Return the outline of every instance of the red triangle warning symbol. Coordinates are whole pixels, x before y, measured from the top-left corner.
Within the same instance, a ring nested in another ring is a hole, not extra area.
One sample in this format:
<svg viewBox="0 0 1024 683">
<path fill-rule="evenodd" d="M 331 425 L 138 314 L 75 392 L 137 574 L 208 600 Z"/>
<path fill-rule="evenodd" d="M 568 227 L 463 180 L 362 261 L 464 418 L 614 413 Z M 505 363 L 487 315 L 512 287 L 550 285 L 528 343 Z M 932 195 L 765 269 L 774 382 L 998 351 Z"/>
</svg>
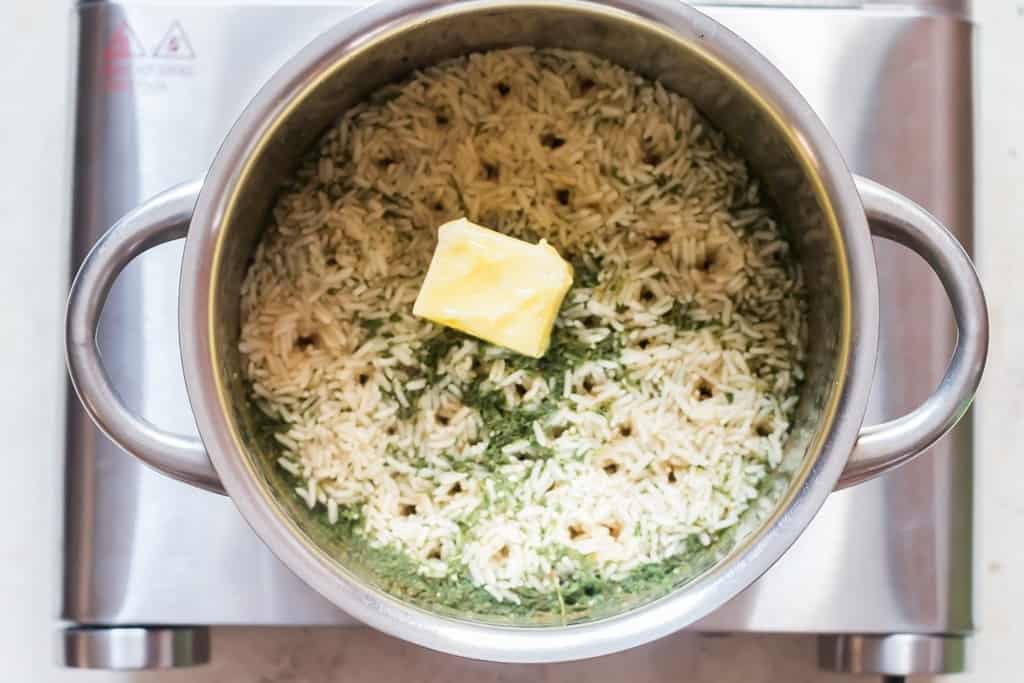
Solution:
<svg viewBox="0 0 1024 683">
<path fill-rule="evenodd" d="M 153 52 L 153 56 L 159 58 L 192 59 L 196 56 L 193 49 L 181 25 L 178 21 L 174 21 Z"/>
<path fill-rule="evenodd" d="M 113 32 L 108 39 L 105 49 L 106 57 L 113 59 L 128 59 L 134 57 L 143 57 L 147 54 L 142 44 L 127 22 L 122 22 Z"/>
</svg>

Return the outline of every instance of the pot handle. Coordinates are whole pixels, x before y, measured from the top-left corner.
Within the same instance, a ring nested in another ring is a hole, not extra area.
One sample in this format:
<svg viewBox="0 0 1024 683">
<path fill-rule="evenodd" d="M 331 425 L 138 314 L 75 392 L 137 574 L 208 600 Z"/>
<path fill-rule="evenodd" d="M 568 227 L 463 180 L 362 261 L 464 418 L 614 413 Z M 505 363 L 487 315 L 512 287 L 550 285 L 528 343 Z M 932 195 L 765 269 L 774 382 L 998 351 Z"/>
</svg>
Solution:
<svg viewBox="0 0 1024 683">
<path fill-rule="evenodd" d="M 225 492 L 201 442 L 195 437 L 170 433 L 158 428 L 130 410 L 114 389 L 102 361 L 96 338 L 98 323 L 112 285 L 125 266 L 148 249 L 186 235 L 202 182 L 198 180 L 173 187 L 155 196 L 120 219 L 101 237 L 85 257 L 71 286 L 67 306 L 65 325 L 66 362 L 73 385 L 82 404 L 96 425 L 116 444 L 163 474 L 217 493 Z"/>
<path fill-rule="evenodd" d="M 873 234 L 906 246 L 922 257 L 939 277 L 951 304 L 958 331 L 956 346 L 944 376 L 935 391 L 918 407 L 908 414 L 884 423 L 863 428 L 836 488 L 842 488 L 868 480 L 908 461 L 932 445 L 957 424 L 972 402 L 984 369 L 988 347 L 988 312 L 982 286 L 969 256 L 957 240 L 936 218 L 910 199 L 871 180 L 854 176 Z"/>
</svg>

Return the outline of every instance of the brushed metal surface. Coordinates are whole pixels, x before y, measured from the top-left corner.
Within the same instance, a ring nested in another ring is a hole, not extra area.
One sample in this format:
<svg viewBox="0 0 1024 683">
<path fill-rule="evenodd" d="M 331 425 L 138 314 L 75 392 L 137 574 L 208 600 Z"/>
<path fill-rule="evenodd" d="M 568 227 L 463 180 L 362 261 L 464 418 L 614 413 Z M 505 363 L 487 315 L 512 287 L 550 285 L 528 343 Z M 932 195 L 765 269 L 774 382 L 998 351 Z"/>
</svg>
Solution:
<svg viewBox="0 0 1024 683">
<path fill-rule="evenodd" d="M 73 226 L 75 266 L 89 245 L 123 213 L 160 189 L 203 173 L 231 121 L 260 84 L 293 51 L 350 11 L 350 6 L 96 5 L 80 8 Z M 168 481 L 137 465 L 98 434 L 73 400 L 69 407 L 64 617 L 81 623 L 340 624 L 352 622 L 299 582 L 263 547 L 226 500 Z M 970 24 L 949 13 L 937 15 L 885 9 L 831 10 L 715 7 L 708 12 L 752 42 L 792 79 L 833 132 L 852 169 L 892 186 L 931 209 L 969 247 L 971 233 Z M 831 633 L 964 632 L 971 630 L 971 468 L 969 423 L 964 423 L 929 455 L 878 481 L 833 495 L 807 532 L 765 578 L 702 623 L 701 629 Z M 180 243 L 161 247 L 127 268 L 114 287 L 101 328 L 100 345 L 116 385 L 130 405 L 163 429 L 195 433 L 183 387 L 175 334 Z M 883 324 L 879 376 L 885 389 L 873 395 L 870 422 L 896 416 L 919 404 L 941 377 L 955 338 L 947 300 L 928 268 L 900 247 L 878 244 Z M 175 22 L 187 36 L 191 58 L 161 58 L 152 55 Z M 126 22 L 141 49 L 109 50 L 109 39 Z M 134 88 L 121 87 L 130 74 Z"/>
<path fill-rule="evenodd" d="M 766 7 L 771 8 L 822 8 L 829 9 L 888 8 L 936 13 L 946 13 L 964 16 L 970 15 L 971 0 L 787 0 L 694 0 L 691 4 L 702 6 Z M 113 4 L 144 5 L 161 4 L 166 0 L 123 0 Z M 246 0 L 239 0 L 233 3 L 228 0 L 190 0 L 196 4 L 245 4 Z M 111 4 L 111 0 L 78 0 L 78 5 L 101 4 Z M 302 0 L 273 0 L 278 4 L 307 4 Z M 249 0 L 253 5 L 260 0 Z"/>
<path fill-rule="evenodd" d="M 71 627 L 61 633 L 61 664 L 67 668 L 118 670 L 159 669 L 180 668 L 206 664 L 210 658 L 210 646 L 209 631 L 207 627 L 180 627 L 176 628 L 133 626 L 129 627 Z"/>
<path fill-rule="evenodd" d="M 916 675 L 930 675 L 961 673 L 967 669 L 967 640 L 961 636 L 949 636 L 922 634 L 889 634 L 885 635 L 842 635 L 820 636 L 818 640 L 818 664 L 820 669 L 842 673 L 864 675 L 877 674 L 897 676 Z"/>
</svg>

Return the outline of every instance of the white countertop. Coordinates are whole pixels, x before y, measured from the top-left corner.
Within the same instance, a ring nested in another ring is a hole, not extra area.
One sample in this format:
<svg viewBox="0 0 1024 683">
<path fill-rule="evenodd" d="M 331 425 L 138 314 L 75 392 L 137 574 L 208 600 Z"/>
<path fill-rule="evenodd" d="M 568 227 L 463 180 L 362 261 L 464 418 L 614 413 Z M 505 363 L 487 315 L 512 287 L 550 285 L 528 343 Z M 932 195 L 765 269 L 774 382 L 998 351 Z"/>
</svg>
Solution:
<svg viewBox="0 0 1024 683">
<path fill-rule="evenodd" d="M 210 682 L 348 680 L 371 680 L 375 683 L 450 680 L 458 675 L 480 681 L 515 680 L 575 681 L 672 680 L 758 683 L 850 680 L 816 671 L 813 639 L 679 636 L 609 659 L 545 667 L 496 667 L 466 662 L 402 644 L 368 630 L 215 629 L 213 665 L 189 671 L 139 674 L 64 671 L 54 666 L 59 580 L 64 371 L 60 337 L 67 268 L 67 118 L 71 110 L 67 88 L 69 29 L 66 2 L 9 2 L 0 4 L 0 238 L 0 288 L 6 323 L 1 329 L 0 379 L 7 385 L 0 395 L 0 413 L 7 468 L 0 485 L 7 513 L 0 523 L 0 607 L 0 681 L 43 683 L 66 681 Z M 980 633 L 975 637 L 971 673 L 947 679 L 964 683 L 1019 679 L 1018 651 L 1024 641 L 1020 613 L 1024 608 L 1024 548 L 1019 539 L 1024 517 L 1024 459 L 1016 450 L 1024 441 L 1024 281 L 1024 80 L 1024 4 L 1003 0 L 975 0 L 979 30 L 977 58 L 977 262 L 988 291 L 993 337 L 988 372 L 976 408 L 978 531 L 981 557 L 977 560 Z"/>
</svg>

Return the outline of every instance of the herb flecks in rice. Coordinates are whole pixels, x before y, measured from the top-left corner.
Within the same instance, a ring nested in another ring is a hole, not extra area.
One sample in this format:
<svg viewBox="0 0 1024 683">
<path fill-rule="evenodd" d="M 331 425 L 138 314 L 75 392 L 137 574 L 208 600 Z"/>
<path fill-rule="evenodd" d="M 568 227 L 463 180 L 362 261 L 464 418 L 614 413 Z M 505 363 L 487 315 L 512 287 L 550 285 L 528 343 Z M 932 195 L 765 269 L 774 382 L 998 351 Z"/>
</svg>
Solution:
<svg viewBox="0 0 1024 683">
<path fill-rule="evenodd" d="M 472 55 L 427 70 L 346 113 L 276 205 L 271 227 L 244 282 L 241 348 L 255 399 L 268 416 L 280 422 L 281 466 L 297 477 L 296 495 L 371 545 L 394 554 L 418 580 L 462 581 L 501 604 L 527 602 L 540 595 L 574 599 L 582 575 L 590 591 L 620 591 L 629 579 L 692 552 L 735 524 L 755 498 L 761 481 L 780 461 L 802 374 L 803 305 L 801 276 L 747 169 L 684 98 L 597 58 L 575 52 L 517 49 Z M 530 241 L 544 238 L 575 264 L 576 279 L 557 319 L 550 351 L 540 360 L 528 359 L 411 316 L 412 306 L 433 252 L 437 225 L 460 216 Z"/>
</svg>

